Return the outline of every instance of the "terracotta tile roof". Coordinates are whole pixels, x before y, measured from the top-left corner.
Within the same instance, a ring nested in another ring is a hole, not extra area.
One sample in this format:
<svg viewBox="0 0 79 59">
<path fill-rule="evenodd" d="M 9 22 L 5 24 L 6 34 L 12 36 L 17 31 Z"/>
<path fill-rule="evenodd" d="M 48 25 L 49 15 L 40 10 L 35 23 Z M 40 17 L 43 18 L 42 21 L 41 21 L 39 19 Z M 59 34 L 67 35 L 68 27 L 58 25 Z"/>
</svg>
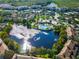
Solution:
<svg viewBox="0 0 79 59">
<path fill-rule="evenodd" d="M 2 40 L 0 38 L 0 54 L 2 54 L 6 51 L 4 50 L 8 50 L 8 47 L 4 44 Z"/>
<path fill-rule="evenodd" d="M 77 42 L 72 40 L 68 40 L 65 44 L 63 48 L 59 54 L 57 56 L 61 58 L 61 59 L 65 58 L 63 59 L 70 59 L 70 57 L 69 56 L 73 53 L 72 57 L 76 55 L 78 48 L 77 46 L 74 51 L 75 44 L 77 44 Z"/>
</svg>

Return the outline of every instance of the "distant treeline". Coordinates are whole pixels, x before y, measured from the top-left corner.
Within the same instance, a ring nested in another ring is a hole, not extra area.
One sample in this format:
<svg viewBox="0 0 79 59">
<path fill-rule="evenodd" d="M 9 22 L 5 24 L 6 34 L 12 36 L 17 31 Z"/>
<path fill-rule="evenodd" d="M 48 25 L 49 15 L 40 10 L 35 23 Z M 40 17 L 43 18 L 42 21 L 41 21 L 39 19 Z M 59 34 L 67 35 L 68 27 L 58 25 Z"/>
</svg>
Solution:
<svg viewBox="0 0 79 59">
<path fill-rule="evenodd" d="M 26 5 L 39 4 L 47 4 L 52 2 L 52 0 L 0 0 L 0 3 L 10 3 L 16 5 Z"/>
<path fill-rule="evenodd" d="M 49 2 L 53 0 L 51 0 L 0 0 L 0 2 Z"/>
<path fill-rule="evenodd" d="M 17 5 L 27 5 L 40 4 L 45 4 L 43 5 L 48 4 L 52 2 L 53 2 L 57 4 L 58 4 L 59 7 L 73 7 L 71 8 L 75 7 L 79 7 L 79 0 L 0 0 L 0 3 L 11 3 L 11 4 L 16 6 Z"/>
</svg>

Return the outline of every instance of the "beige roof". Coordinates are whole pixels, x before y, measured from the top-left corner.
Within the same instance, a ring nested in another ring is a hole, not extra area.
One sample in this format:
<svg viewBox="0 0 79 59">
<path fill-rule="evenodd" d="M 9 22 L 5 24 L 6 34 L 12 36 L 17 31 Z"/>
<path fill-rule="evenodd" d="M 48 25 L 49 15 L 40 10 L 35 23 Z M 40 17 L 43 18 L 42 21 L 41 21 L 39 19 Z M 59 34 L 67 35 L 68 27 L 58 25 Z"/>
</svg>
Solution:
<svg viewBox="0 0 79 59">
<path fill-rule="evenodd" d="M 73 41 L 72 40 L 68 40 L 67 43 L 65 43 L 64 47 L 58 55 L 62 55 L 66 53 L 67 52 L 68 52 L 69 48 L 68 50 L 68 46 L 70 49 L 73 49 L 74 45 L 75 45 Z"/>
<path fill-rule="evenodd" d="M 44 58 L 40 58 L 29 56 L 22 55 L 14 54 L 13 58 L 11 59 L 46 59 Z"/>
<path fill-rule="evenodd" d="M 0 39 L 0 41 L 2 41 L 2 44 L 1 42 L 0 45 L 0 54 L 2 54 L 6 51 L 4 50 L 8 50 L 8 48 L 4 42 L 3 44 L 3 41 Z"/>
<path fill-rule="evenodd" d="M 72 29 L 73 28 L 69 27 L 66 29 L 67 33 L 68 36 L 72 36 L 73 34 L 72 33 Z"/>
<path fill-rule="evenodd" d="M 72 52 L 76 53 L 75 50 L 72 49 L 76 46 L 74 45 L 78 43 L 77 42 L 72 40 L 68 40 L 65 44 L 62 50 L 61 51 L 57 56 L 63 59 L 64 56 L 64 59 L 70 59 L 70 57 L 69 56 L 71 55 L 71 51 Z M 72 57 L 73 57 L 73 56 L 72 55 Z"/>
</svg>

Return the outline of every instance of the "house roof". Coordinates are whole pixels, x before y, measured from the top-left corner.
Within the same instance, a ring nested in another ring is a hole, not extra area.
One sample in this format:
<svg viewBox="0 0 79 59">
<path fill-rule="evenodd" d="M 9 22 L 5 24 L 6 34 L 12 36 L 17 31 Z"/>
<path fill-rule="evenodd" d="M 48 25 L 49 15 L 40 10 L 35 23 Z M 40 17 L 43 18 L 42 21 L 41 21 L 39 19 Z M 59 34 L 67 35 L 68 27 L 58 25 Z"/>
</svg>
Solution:
<svg viewBox="0 0 79 59">
<path fill-rule="evenodd" d="M 8 8 L 6 9 L 12 9 L 14 7 L 9 4 L 0 4 L 0 8 L 6 8 L 4 9 Z"/>
<path fill-rule="evenodd" d="M 70 37 L 75 34 L 75 33 L 72 27 L 67 27 L 66 31 L 68 36 L 70 36 Z"/>
<path fill-rule="evenodd" d="M 8 48 L 4 42 L 0 39 L 0 54 L 2 54 L 6 51 L 4 50 L 8 50 Z"/>
<path fill-rule="evenodd" d="M 25 10 L 29 8 L 28 6 L 17 6 L 16 9 L 19 10 Z"/>
<path fill-rule="evenodd" d="M 39 58 L 31 56 L 27 56 L 15 54 L 14 55 L 12 59 L 46 59 L 44 58 Z"/>
<path fill-rule="evenodd" d="M 53 3 L 50 4 L 46 6 L 49 8 L 58 7 L 57 4 Z"/>
<path fill-rule="evenodd" d="M 65 59 L 68 58 L 70 59 L 69 55 L 70 56 L 72 52 L 75 53 L 75 54 L 71 56 L 74 56 L 77 52 L 75 52 L 77 48 L 77 46 L 75 50 L 74 51 L 75 44 L 79 44 L 77 42 L 72 40 L 68 40 L 65 44 L 63 49 L 61 51 L 57 56 L 62 58 L 63 59 L 64 56 Z"/>
</svg>

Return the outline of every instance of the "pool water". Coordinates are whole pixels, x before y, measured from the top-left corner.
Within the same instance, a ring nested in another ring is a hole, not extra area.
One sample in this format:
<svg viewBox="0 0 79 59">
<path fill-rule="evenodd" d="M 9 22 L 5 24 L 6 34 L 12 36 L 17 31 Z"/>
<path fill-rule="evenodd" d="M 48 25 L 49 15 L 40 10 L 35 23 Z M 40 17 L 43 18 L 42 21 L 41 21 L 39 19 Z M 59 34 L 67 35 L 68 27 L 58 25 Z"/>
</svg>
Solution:
<svg viewBox="0 0 79 59">
<path fill-rule="evenodd" d="M 51 30 L 52 28 L 50 24 L 39 24 L 38 27 L 38 29 L 43 30 Z"/>
<path fill-rule="evenodd" d="M 17 35 L 11 35 L 11 38 L 16 41 L 15 41 L 20 44 L 21 47 L 21 51 L 20 52 L 25 53 L 27 50 L 30 50 L 32 47 L 38 47 L 41 48 L 41 47 L 44 47 L 44 48 L 52 48 L 53 45 L 58 39 L 59 38 L 59 35 L 54 33 L 54 31 L 52 30 L 50 32 L 51 26 L 49 26 L 49 24 L 40 24 L 38 27 L 39 27 L 40 30 L 38 31 L 38 29 L 34 29 L 35 32 L 37 32 L 37 33 L 33 33 L 34 35 L 30 37 L 29 38 L 25 35 L 26 37 L 23 37 L 27 39 L 23 39 L 24 38 L 20 39 L 18 37 Z M 26 31 L 27 35 L 29 35 L 32 34 L 32 32 L 28 32 L 28 33 Z M 25 28 L 25 30 L 28 30 Z M 29 34 L 29 33 L 31 33 Z M 18 31 L 18 30 L 17 30 Z M 30 30 L 29 31 L 30 31 Z M 28 39 L 27 38 L 28 38 Z"/>
<path fill-rule="evenodd" d="M 34 36 L 28 40 L 30 42 L 32 46 L 37 47 L 52 48 L 52 45 L 56 42 L 59 37 L 60 36 L 56 34 L 52 31 L 42 31 L 38 33 Z"/>
</svg>

